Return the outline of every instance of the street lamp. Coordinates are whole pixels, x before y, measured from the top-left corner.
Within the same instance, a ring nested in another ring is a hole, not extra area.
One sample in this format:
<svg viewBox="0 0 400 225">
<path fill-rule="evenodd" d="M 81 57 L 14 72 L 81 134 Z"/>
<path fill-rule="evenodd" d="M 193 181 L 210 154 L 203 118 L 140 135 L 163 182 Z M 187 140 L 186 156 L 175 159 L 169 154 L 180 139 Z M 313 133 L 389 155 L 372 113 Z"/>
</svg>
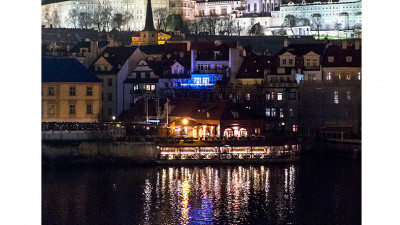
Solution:
<svg viewBox="0 0 400 225">
<path fill-rule="evenodd" d="M 183 124 L 186 125 L 187 125 L 188 121 L 187 119 L 183 119 Z"/>
<path fill-rule="evenodd" d="M 114 116 L 112 116 L 112 120 L 115 121 L 116 117 Z"/>
</svg>

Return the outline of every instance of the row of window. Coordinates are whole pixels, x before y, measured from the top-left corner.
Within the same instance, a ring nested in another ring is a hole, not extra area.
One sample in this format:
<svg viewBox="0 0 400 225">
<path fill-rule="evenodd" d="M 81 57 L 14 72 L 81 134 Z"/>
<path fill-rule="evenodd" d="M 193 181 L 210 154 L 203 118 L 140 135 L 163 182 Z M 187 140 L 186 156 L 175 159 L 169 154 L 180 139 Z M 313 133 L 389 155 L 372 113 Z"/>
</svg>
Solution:
<svg viewBox="0 0 400 225">
<path fill-rule="evenodd" d="M 266 108 L 266 109 L 265 113 L 266 117 L 275 117 L 277 116 L 277 112 L 278 108 Z M 279 108 L 279 116 L 280 118 L 284 118 L 284 110 L 283 108 Z M 289 117 L 293 117 L 295 116 L 294 109 L 290 108 L 289 111 Z"/>
<path fill-rule="evenodd" d="M 48 89 L 47 95 L 50 96 L 55 96 L 55 87 L 53 86 L 49 86 Z M 69 95 L 72 96 L 76 96 L 76 87 L 74 86 L 70 86 L 69 89 Z M 93 94 L 93 88 L 91 86 L 87 86 L 89 87 L 86 87 L 86 96 L 92 96 Z"/>
<path fill-rule="evenodd" d="M 355 75 L 348 74 L 346 75 L 342 75 L 337 73 L 335 76 L 338 80 L 347 79 L 345 80 L 350 80 L 355 79 Z M 326 75 L 326 80 L 332 80 L 332 76 L 331 72 L 328 72 Z M 356 80 L 361 80 L 361 72 L 358 72 Z"/>
<path fill-rule="evenodd" d="M 50 114 L 54 114 L 55 112 L 55 104 L 48 104 L 48 106 L 47 113 Z M 70 104 L 69 107 L 69 114 L 76 114 L 76 105 L 74 104 Z M 93 114 L 93 111 L 92 104 L 87 104 L 86 107 L 86 114 Z"/>
</svg>

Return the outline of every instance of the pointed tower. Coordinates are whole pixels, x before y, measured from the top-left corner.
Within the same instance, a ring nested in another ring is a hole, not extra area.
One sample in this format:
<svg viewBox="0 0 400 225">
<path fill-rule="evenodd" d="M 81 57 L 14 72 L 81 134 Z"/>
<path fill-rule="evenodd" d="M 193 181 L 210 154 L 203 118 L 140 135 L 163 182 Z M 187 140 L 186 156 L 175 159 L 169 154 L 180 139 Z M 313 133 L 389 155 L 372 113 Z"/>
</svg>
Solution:
<svg viewBox="0 0 400 225">
<path fill-rule="evenodd" d="M 146 13 L 145 26 L 143 30 L 142 30 L 140 34 L 141 38 L 140 45 L 157 45 L 158 43 L 158 33 L 156 29 L 154 28 L 153 17 L 152 13 L 151 0 L 147 0 L 147 6 Z"/>
</svg>

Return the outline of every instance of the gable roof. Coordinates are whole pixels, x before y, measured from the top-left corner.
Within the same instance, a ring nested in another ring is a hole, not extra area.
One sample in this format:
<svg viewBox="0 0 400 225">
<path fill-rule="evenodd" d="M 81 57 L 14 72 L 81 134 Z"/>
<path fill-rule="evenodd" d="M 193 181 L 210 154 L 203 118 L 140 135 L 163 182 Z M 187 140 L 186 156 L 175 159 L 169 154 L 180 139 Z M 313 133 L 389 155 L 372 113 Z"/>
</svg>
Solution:
<svg viewBox="0 0 400 225">
<path fill-rule="evenodd" d="M 101 80 L 95 76 L 92 72 L 83 65 L 80 62 L 73 58 L 42 58 L 42 82 L 101 82 Z"/>
<path fill-rule="evenodd" d="M 325 44 L 321 43 L 322 44 L 291 44 L 287 47 L 282 48 L 278 55 L 281 55 L 287 52 L 288 52 L 296 56 L 303 56 L 307 54 L 312 51 L 313 52 L 319 55 L 322 55 L 325 48 Z"/>
<path fill-rule="evenodd" d="M 122 46 L 118 46 L 120 47 L 107 47 L 102 53 L 94 62 L 90 68 L 93 72 L 94 70 L 94 64 L 102 57 L 108 62 L 112 65 L 112 67 L 111 71 L 96 71 L 96 73 L 109 73 L 113 74 L 118 73 L 119 69 L 120 71 L 119 65 L 123 66 L 126 61 L 133 53 L 137 48 L 137 46 L 128 47 Z M 107 58 L 104 54 L 108 54 Z"/>
<path fill-rule="evenodd" d="M 359 50 L 356 50 L 354 46 L 347 46 L 347 49 L 343 49 L 342 47 L 337 45 L 332 45 L 334 46 L 331 46 L 326 49 L 321 63 L 323 67 L 361 67 L 361 61 L 362 56 L 361 51 L 361 46 Z M 352 56 L 352 58 L 351 62 L 347 62 L 346 60 L 346 56 Z M 328 58 L 331 56 L 335 57 L 333 62 L 329 62 Z"/>
<path fill-rule="evenodd" d="M 147 55 L 158 54 L 163 54 L 165 49 L 165 46 L 163 45 L 146 45 L 142 46 L 138 46 L 138 47 L 141 51 Z"/>
<path fill-rule="evenodd" d="M 264 70 L 269 70 L 267 71 L 276 70 L 277 65 L 277 57 L 271 55 L 269 56 L 258 56 L 254 54 L 250 54 L 250 55 L 245 57 L 238 72 L 236 76 L 237 79 L 245 79 L 260 78 L 258 79 L 264 78 Z"/>
</svg>

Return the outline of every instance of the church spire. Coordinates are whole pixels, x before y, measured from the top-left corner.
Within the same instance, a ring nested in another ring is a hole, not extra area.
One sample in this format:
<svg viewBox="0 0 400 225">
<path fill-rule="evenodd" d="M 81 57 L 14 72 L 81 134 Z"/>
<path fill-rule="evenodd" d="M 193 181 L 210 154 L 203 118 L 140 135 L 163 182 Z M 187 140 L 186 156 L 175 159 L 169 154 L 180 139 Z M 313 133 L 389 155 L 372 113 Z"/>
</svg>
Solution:
<svg viewBox="0 0 400 225">
<path fill-rule="evenodd" d="M 153 20 L 152 10 L 151 5 L 151 0 L 148 0 L 147 3 L 146 17 L 144 30 L 142 31 L 155 31 Z"/>
</svg>

